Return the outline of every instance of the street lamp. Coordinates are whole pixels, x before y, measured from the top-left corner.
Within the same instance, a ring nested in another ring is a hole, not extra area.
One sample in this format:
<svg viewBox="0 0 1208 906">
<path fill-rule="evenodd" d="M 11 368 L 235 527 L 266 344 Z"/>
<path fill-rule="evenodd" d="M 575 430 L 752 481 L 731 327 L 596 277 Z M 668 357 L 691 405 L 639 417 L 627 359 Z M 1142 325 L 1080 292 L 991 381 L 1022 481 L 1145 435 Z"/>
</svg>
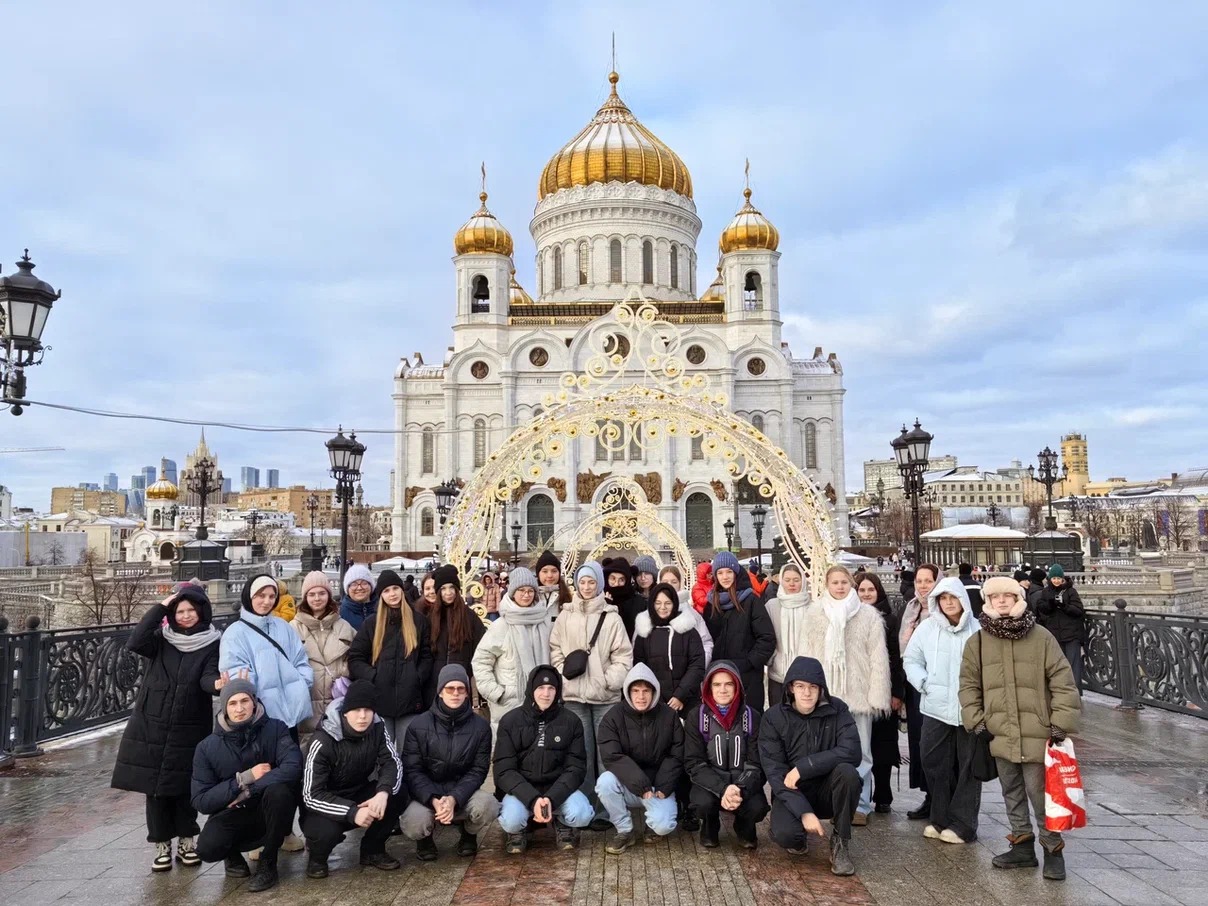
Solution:
<svg viewBox="0 0 1208 906">
<path fill-rule="evenodd" d="M 511 562 L 514 568 L 519 562 L 518 553 L 518 546 L 521 534 L 522 527 L 519 521 L 514 521 L 511 526 L 512 534 L 512 548 L 513 554 Z"/>
<path fill-rule="evenodd" d="M 262 516 L 257 509 L 253 509 L 244 517 L 250 528 L 250 541 L 253 546 L 256 542 L 256 527 L 262 520 Z"/>
<path fill-rule="evenodd" d="M 443 532 L 450 512 L 460 492 L 459 488 L 454 480 L 450 479 L 440 483 L 434 490 L 437 502 L 437 511 L 440 518 L 441 540 L 443 543 Z M 438 546 L 436 552 L 439 556 L 440 550 Z"/>
<path fill-rule="evenodd" d="M 196 539 L 203 540 L 208 538 L 208 530 L 205 524 L 205 509 L 209 495 L 216 489 L 215 476 L 215 463 L 207 457 L 203 457 L 194 463 L 188 482 L 190 492 L 198 495 L 200 507 L 198 526 L 196 530 Z"/>
<path fill-rule="evenodd" d="M 1054 515 L 1052 502 L 1053 498 L 1052 492 L 1054 485 L 1068 477 L 1068 464 L 1058 468 L 1059 454 L 1047 446 L 1038 454 L 1039 470 L 1033 465 L 1028 465 L 1027 470 L 1030 479 L 1041 482 L 1045 487 L 1047 499 L 1047 515 L 1045 523 L 1045 531 L 1056 531 L 1056 520 Z"/>
<path fill-rule="evenodd" d="M 927 469 L 929 453 L 933 435 L 922 429 L 920 422 L 916 419 L 912 430 L 908 432 L 904 424 L 900 434 L 890 443 L 894 452 L 896 463 L 903 480 L 903 491 L 911 499 L 912 515 L 913 541 L 914 546 L 912 554 L 915 563 L 919 563 L 920 553 L 920 536 L 919 503 L 924 490 L 923 477 Z"/>
<path fill-rule="evenodd" d="M 340 425 L 337 435 L 325 444 L 329 454 L 330 473 L 336 482 L 336 498 L 341 504 L 341 543 L 340 576 L 341 587 L 348 565 L 348 531 L 349 509 L 354 487 L 361 477 L 361 464 L 367 447 L 356 440 L 355 432 L 351 432 L 351 436 L 344 436 Z"/>
<path fill-rule="evenodd" d="M 767 513 L 767 509 L 761 504 L 756 504 L 751 511 L 753 526 L 756 535 L 757 547 L 757 561 L 760 570 L 762 567 L 762 537 Z"/>
<path fill-rule="evenodd" d="M 320 502 L 318 496 L 312 493 L 306 499 L 305 506 L 309 514 L 310 524 L 310 544 L 313 548 L 315 544 L 315 538 L 314 534 L 316 514 L 320 506 Z"/>
<path fill-rule="evenodd" d="M 25 368 L 41 363 L 45 349 L 40 341 L 51 309 L 62 293 L 33 275 L 34 264 L 25 248 L 24 257 L 16 263 L 18 273 L 8 276 L 0 275 L 0 342 L 2 349 L 0 356 L 0 401 L 9 406 L 13 416 L 22 414 L 26 388 Z"/>
<path fill-rule="evenodd" d="M 1001 514 L 1001 510 L 997 507 L 996 503 L 992 501 L 987 509 L 987 515 L 990 520 L 992 526 L 997 527 L 997 521 Z"/>
<path fill-rule="evenodd" d="M 733 551 L 733 537 L 735 525 L 734 521 L 728 518 L 722 525 L 726 535 L 727 545 L 727 551 Z"/>
</svg>

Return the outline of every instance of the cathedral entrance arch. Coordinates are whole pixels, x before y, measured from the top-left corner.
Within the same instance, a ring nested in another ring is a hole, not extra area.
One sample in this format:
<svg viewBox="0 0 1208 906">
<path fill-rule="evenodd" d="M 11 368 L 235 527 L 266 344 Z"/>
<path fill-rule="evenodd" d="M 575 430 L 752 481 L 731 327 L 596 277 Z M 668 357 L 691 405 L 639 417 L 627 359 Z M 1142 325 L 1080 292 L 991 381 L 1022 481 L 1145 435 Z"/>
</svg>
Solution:
<svg viewBox="0 0 1208 906">
<path fill-rule="evenodd" d="M 707 494 L 698 491 L 688 495 L 685 504 L 685 541 L 691 550 L 710 550 L 714 547 L 713 536 L 713 505 Z"/>
<path fill-rule="evenodd" d="M 680 328 L 659 317 L 658 309 L 635 292 L 574 339 L 588 354 L 582 371 L 562 374 L 557 392 L 545 395 L 542 415 L 515 431 L 467 482 L 448 521 L 441 548 L 446 561 L 463 567 L 489 555 L 500 513 L 523 483 L 545 481 L 550 463 L 564 457 L 570 444 L 603 445 L 606 450 L 653 449 L 683 437 L 697 442 L 705 460 L 719 464 L 730 481 L 747 483 L 756 496 L 769 503 L 788 555 L 805 571 L 815 597 L 823 591 L 825 569 L 834 559 L 835 536 L 825 495 L 809 476 L 794 465 L 785 451 L 728 409 L 725 395 L 712 389 L 703 373 L 690 374 L 687 361 L 679 353 L 685 341 Z M 654 522 L 639 531 L 648 546 Z M 616 548 L 618 539 L 609 538 L 607 545 Z"/>
</svg>

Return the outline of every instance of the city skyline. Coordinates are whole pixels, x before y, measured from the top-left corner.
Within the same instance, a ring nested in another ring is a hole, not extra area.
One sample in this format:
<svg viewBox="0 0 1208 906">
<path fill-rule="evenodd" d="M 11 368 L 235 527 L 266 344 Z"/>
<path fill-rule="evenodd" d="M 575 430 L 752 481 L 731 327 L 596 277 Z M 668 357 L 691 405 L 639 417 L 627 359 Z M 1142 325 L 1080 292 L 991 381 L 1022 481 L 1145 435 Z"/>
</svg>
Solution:
<svg viewBox="0 0 1208 906">
<path fill-rule="evenodd" d="M 1205 269 L 1196 239 L 1208 224 L 1208 131 L 1187 114 L 1208 98 L 1208 70 L 1196 42 L 1205 10 L 1141 10 L 1124 3 L 1024 4 L 999 12 L 926 4 L 862 12 L 771 5 L 759 32 L 725 26 L 731 8 L 715 4 L 653 10 L 632 3 L 582 11 L 548 5 L 518 17 L 501 10 L 424 10 L 412 18 L 381 2 L 348 17 L 314 6 L 280 17 L 227 4 L 185 11 L 138 3 L 115 12 L 80 3 L 62 18 L 32 7 L 11 12 L 13 31 L 55 39 L 53 61 L 14 46 L 14 88 L 0 110 L 28 127 L 30 140 L 0 147 L 0 162 L 24 177 L 1 184 L 0 267 L 5 273 L 27 245 L 42 277 L 63 290 L 44 337 L 54 348 L 29 375 L 30 399 L 111 410 L 228 422 L 362 428 L 366 497 L 385 502 L 394 441 L 363 429 L 390 427 L 390 376 L 401 354 L 440 362 L 455 301 L 450 238 L 477 205 L 480 161 L 486 159 L 491 208 L 516 239 L 517 279 L 533 287 L 533 245 L 527 232 L 540 168 L 606 94 L 611 31 L 626 101 L 683 157 L 693 176 L 703 227 L 697 285 L 712 278 L 710 242 L 740 203 L 745 158 L 760 205 L 782 233 L 785 334 L 799 353 L 821 345 L 844 363 L 848 491 L 859 487 L 862 461 L 886 456 L 901 423 L 919 417 L 942 449 L 988 468 L 1024 460 L 1072 429 L 1090 435 L 1093 477 L 1151 478 L 1208 464 L 1207 380 L 1195 347 L 1208 321 Z M 43 499 L 45 489 L 193 448 L 200 428 L 102 419 L 31 406 L 19 420 L 6 416 L 5 446 L 62 443 L 69 450 L 47 457 L 5 456 L 0 479 L 23 506 Z M 330 488 L 324 434 L 251 434 L 210 426 L 206 435 L 225 463 L 274 462 L 296 483 Z M 462 66 L 465 35 L 490 34 L 501 61 L 527 60 L 504 80 Z M 699 65 L 707 55 L 765 67 L 758 93 L 728 68 Z M 362 45 L 363 52 L 315 71 L 312 54 L 334 42 Z M 355 119 L 355 131 L 316 128 L 315 108 Z M 98 359 L 98 351 L 120 342 L 136 355 Z M 196 348 L 198 368 L 180 367 L 186 348 Z"/>
</svg>

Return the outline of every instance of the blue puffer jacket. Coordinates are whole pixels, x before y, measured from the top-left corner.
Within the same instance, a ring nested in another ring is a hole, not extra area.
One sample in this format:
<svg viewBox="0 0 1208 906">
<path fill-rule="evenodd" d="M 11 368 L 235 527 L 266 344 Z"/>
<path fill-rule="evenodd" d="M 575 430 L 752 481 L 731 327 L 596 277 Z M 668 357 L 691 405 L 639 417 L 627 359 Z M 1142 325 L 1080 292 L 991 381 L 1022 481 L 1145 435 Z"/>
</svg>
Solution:
<svg viewBox="0 0 1208 906">
<path fill-rule="evenodd" d="M 974 616 L 968 593 L 959 578 L 947 577 L 935 585 L 928 598 L 929 618 L 922 621 L 911 637 L 903 657 L 904 668 L 909 682 L 922 694 L 920 712 L 951 726 L 961 726 L 961 709 L 959 699 L 960 673 L 964 649 L 968 639 L 978 631 L 980 625 Z M 952 594 L 962 602 L 963 611 L 956 625 L 952 625 L 939 608 L 938 599 L 942 593 Z"/>
</svg>

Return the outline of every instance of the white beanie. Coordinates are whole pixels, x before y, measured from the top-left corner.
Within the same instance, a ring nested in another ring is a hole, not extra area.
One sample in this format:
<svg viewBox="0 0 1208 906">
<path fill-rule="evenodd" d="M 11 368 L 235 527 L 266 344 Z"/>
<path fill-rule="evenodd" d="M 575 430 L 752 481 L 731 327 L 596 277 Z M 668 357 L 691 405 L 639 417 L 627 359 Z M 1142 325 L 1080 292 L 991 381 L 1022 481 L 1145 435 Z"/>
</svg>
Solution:
<svg viewBox="0 0 1208 906">
<path fill-rule="evenodd" d="M 371 571 L 368 566 L 360 563 L 354 563 L 347 570 L 344 576 L 342 584 L 343 589 L 346 595 L 352 583 L 358 581 L 366 581 L 372 586 L 375 582 Z"/>
</svg>

